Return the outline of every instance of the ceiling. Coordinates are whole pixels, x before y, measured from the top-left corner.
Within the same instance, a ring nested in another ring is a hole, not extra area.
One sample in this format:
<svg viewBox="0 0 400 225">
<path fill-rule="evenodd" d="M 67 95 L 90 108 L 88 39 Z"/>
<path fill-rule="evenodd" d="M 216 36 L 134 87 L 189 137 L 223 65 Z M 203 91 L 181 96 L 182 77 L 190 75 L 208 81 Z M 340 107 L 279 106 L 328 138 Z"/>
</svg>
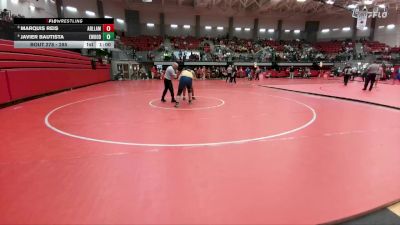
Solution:
<svg viewBox="0 0 400 225">
<path fill-rule="evenodd" d="M 150 3 L 143 3 L 143 0 L 116 0 L 124 3 L 128 8 L 132 8 L 132 5 L 143 4 L 148 4 L 152 6 L 159 7 L 189 6 L 195 9 L 217 9 L 225 11 L 257 13 L 291 13 L 313 15 L 317 14 L 322 15 L 339 15 L 347 13 L 351 10 L 346 6 L 353 4 L 363 5 L 363 0 L 331 0 L 335 4 L 327 4 L 325 0 L 306 0 L 303 2 L 299 2 L 296 0 L 154 0 Z M 376 5 L 384 4 L 391 10 L 400 10 L 400 0 L 373 0 L 373 3 L 369 7 Z"/>
</svg>

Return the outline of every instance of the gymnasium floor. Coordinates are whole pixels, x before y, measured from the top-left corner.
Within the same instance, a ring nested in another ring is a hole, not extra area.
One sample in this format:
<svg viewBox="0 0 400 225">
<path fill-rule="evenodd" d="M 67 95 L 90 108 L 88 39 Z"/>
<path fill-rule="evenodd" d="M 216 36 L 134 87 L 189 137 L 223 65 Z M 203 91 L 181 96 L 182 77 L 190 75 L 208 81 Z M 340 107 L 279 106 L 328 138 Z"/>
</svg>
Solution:
<svg viewBox="0 0 400 225">
<path fill-rule="evenodd" d="M 280 79 L 278 83 L 266 81 L 263 85 L 277 89 L 284 90 L 288 90 L 301 93 L 311 93 L 322 96 L 332 96 L 344 99 L 355 100 L 370 103 L 374 103 L 378 105 L 391 107 L 400 109 L 400 93 L 399 82 L 397 81 L 393 84 L 392 80 L 388 81 L 379 81 L 376 87 L 373 88 L 373 91 L 360 91 L 363 87 L 364 83 L 359 77 L 354 81 L 350 81 L 346 87 L 343 83 L 343 78 L 330 78 L 327 82 L 322 79 L 314 79 L 310 80 L 305 83 L 298 83 L 302 81 L 296 80 L 292 82 L 287 80 Z M 338 85 L 339 82 L 343 85 Z"/>
<path fill-rule="evenodd" d="M 264 224 L 317 224 L 339 221 L 400 201 L 400 155 L 398 139 L 400 130 L 399 103 L 400 90 L 385 84 L 379 85 L 377 90 L 367 93 L 360 91 L 362 83 L 352 82 L 345 90 L 337 80 L 320 79 L 304 80 L 275 79 L 249 82 L 242 79 L 237 85 L 227 84 L 223 81 L 195 81 L 195 91 L 198 98 L 193 105 L 184 104 L 176 110 L 170 102 L 164 103 L 159 102 L 163 85 L 161 80 L 110 82 L 61 93 L 0 109 L 0 133 L 2 149 L 0 156 L 0 224 L 28 223 L 33 224 Z M 370 96 L 370 101 L 393 106 L 392 108 L 271 88 L 271 86 L 305 92 L 327 92 L 340 96 L 345 92 L 353 98 Z M 379 93 L 390 89 L 389 100 Z"/>
</svg>

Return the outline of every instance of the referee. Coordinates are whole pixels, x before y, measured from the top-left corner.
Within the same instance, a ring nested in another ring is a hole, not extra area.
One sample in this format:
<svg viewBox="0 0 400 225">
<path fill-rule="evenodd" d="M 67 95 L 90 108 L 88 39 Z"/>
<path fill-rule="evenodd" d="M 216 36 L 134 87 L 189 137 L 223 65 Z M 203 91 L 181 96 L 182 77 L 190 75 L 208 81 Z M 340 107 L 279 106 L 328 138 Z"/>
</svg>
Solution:
<svg viewBox="0 0 400 225">
<path fill-rule="evenodd" d="M 176 103 L 176 101 L 174 97 L 174 91 L 173 87 L 172 78 L 177 76 L 176 71 L 177 70 L 179 65 L 176 62 L 172 64 L 172 66 L 167 67 L 164 77 L 164 89 L 161 100 L 162 102 L 166 102 L 165 97 L 166 94 L 168 89 L 171 95 L 171 101 L 172 103 Z"/>
<path fill-rule="evenodd" d="M 352 69 L 349 63 L 347 63 L 343 71 L 344 71 L 344 75 L 343 73 L 344 79 L 344 85 L 347 86 L 347 84 L 352 74 Z"/>
<path fill-rule="evenodd" d="M 361 90 L 366 90 L 368 86 L 369 83 L 371 82 L 369 89 L 369 91 L 371 91 L 375 82 L 376 76 L 381 74 L 382 73 L 382 69 L 379 64 L 376 61 L 370 65 L 367 70 L 368 72 L 367 76 L 365 80 L 364 88 Z"/>
</svg>

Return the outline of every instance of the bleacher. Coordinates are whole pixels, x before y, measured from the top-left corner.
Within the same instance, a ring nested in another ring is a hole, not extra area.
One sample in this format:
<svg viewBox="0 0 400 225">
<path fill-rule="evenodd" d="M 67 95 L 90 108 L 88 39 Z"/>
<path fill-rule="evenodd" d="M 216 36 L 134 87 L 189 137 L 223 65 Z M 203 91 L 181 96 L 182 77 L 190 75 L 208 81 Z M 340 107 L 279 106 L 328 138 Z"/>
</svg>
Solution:
<svg viewBox="0 0 400 225">
<path fill-rule="evenodd" d="M 264 41 L 264 43 L 265 45 L 273 48 L 277 51 L 280 52 L 284 50 L 284 47 L 280 42 L 271 40 L 268 40 Z"/>
<path fill-rule="evenodd" d="M 0 40 L 0 104 L 30 97 L 77 87 L 84 86 L 105 81 L 110 80 L 110 66 L 96 62 L 96 71 L 92 67 L 92 63 L 91 58 L 82 56 L 78 53 L 56 49 L 17 49 L 13 47 L 13 42 L 6 40 Z"/>
<path fill-rule="evenodd" d="M 367 48 L 370 52 L 375 53 L 379 53 L 384 52 L 386 48 L 389 50 L 389 46 L 386 45 L 386 44 L 378 42 L 379 41 L 367 41 L 365 42 L 364 43 L 364 48 Z"/>
<path fill-rule="evenodd" d="M 400 47 L 395 47 L 391 48 L 390 52 L 393 53 L 400 53 Z"/>
<path fill-rule="evenodd" d="M 200 44 L 202 40 L 197 38 L 191 37 L 181 38 L 183 37 L 175 37 L 171 39 L 171 42 L 173 46 L 175 49 L 179 49 L 192 50 L 199 49 L 200 45 Z"/>
<path fill-rule="evenodd" d="M 328 41 L 326 42 L 319 42 L 314 45 L 314 46 L 317 50 L 327 54 L 338 53 L 342 51 L 343 47 L 342 42 L 334 41 Z"/>
<path fill-rule="evenodd" d="M 203 47 L 203 51 L 206 53 L 210 53 L 211 51 L 211 46 L 207 43 L 205 43 Z"/>
<path fill-rule="evenodd" d="M 133 47 L 135 50 L 140 51 L 153 51 L 159 49 L 164 40 L 163 39 L 162 37 L 156 36 L 140 36 L 136 37 L 124 37 L 123 36 L 122 41 L 125 45 Z"/>
</svg>

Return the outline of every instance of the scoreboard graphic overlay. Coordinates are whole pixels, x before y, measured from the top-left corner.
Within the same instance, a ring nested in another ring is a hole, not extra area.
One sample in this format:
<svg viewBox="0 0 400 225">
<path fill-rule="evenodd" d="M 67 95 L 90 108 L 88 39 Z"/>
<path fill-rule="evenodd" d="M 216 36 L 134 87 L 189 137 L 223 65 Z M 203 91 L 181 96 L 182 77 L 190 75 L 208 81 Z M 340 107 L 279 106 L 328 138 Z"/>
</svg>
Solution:
<svg viewBox="0 0 400 225">
<path fill-rule="evenodd" d="M 52 48 L 75 49 L 80 49 L 84 48 L 89 49 L 103 49 L 114 48 L 114 18 L 39 18 L 35 19 L 31 18 L 15 18 L 14 22 L 16 29 L 14 36 L 14 48 Z"/>
</svg>

